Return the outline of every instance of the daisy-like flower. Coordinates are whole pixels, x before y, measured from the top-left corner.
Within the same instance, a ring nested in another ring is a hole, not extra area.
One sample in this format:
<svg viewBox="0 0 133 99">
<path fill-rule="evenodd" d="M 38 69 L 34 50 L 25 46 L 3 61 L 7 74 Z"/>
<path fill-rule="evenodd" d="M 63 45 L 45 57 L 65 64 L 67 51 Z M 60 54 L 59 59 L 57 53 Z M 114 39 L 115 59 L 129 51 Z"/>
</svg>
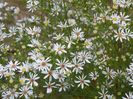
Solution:
<svg viewBox="0 0 133 99">
<path fill-rule="evenodd" d="M 71 34 L 72 39 L 77 40 L 84 40 L 84 32 L 82 32 L 82 29 L 77 27 L 78 28 L 74 28 Z"/>
<path fill-rule="evenodd" d="M 65 77 L 66 77 L 64 73 L 62 72 L 59 71 L 61 70 L 57 71 L 57 78 L 59 81 L 60 82 L 64 81 Z"/>
<path fill-rule="evenodd" d="M 45 82 L 46 86 L 43 87 L 46 88 L 47 88 L 47 93 L 51 93 L 52 92 L 52 88 L 56 88 L 55 83 L 54 81 L 53 83 L 49 82 L 50 83 Z"/>
<path fill-rule="evenodd" d="M 67 44 L 68 44 L 67 47 L 68 49 L 71 48 L 72 43 L 73 44 L 75 44 L 72 39 L 71 37 L 67 37 L 64 39 Z"/>
<path fill-rule="evenodd" d="M 115 32 L 114 38 L 116 38 L 116 41 L 120 40 L 120 42 L 124 42 L 122 41 L 126 39 L 126 35 L 123 29 L 119 28 L 118 31 L 114 30 L 114 34 Z"/>
<path fill-rule="evenodd" d="M 53 37 L 55 40 L 59 40 L 63 38 L 64 34 L 64 33 L 60 34 L 55 34 L 55 36 Z"/>
<path fill-rule="evenodd" d="M 68 89 L 69 89 L 70 86 L 69 85 L 67 82 L 59 82 L 61 83 L 56 85 L 59 87 L 59 92 L 66 91 Z"/>
<path fill-rule="evenodd" d="M 32 39 L 31 42 L 32 43 L 27 45 L 30 47 L 34 47 L 37 48 L 35 47 L 40 48 L 41 47 L 41 43 L 36 39 Z"/>
<path fill-rule="evenodd" d="M 120 22 L 120 17 L 116 14 L 112 14 L 111 19 L 114 25 L 115 24 L 119 24 Z"/>
<path fill-rule="evenodd" d="M 9 90 L 2 92 L 2 99 L 14 99 L 18 98 L 19 93 L 15 91 L 17 90 L 15 89 L 9 89 Z"/>
<path fill-rule="evenodd" d="M 98 72 L 94 71 L 96 72 L 93 72 L 89 73 L 89 75 L 91 79 L 91 80 L 95 80 L 99 77 Z"/>
<path fill-rule="evenodd" d="M 32 60 L 37 60 L 43 58 L 43 57 L 42 53 L 38 52 L 34 50 L 32 50 L 32 51 L 28 53 L 28 54 Z"/>
<path fill-rule="evenodd" d="M 128 66 L 130 67 L 125 70 L 127 70 L 127 74 L 133 76 L 133 63 L 132 63 Z"/>
<path fill-rule="evenodd" d="M 92 48 L 92 39 L 86 39 L 84 43 L 85 47 L 88 49 Z"/>
<path fill-rule="evenodd" d="M 129 31 L 131 30 L 127 28 L 125 29 L 124 30 L 124 31 L 126 35 L 126 39 L 129 40 L 131 39 L 129 38 L 133 38 L 133 32 Z"/>
<path fill-rule="evenodd" d="M 39 76 L 36 74 L 29 73 L 30 78 L 27 78 L 25 79 L 28 85 L 29 84 L 30 86 L 34 85 L 32 86 L 38 86 L 38 84 L 36 80 L 37 80 L 41 77 L 37 77 Z"/>
<path fill-rule="evenodd" d="M 78 60 L 75 58 L 74 57 L 72 61 L 74 66 L 73 65 L 74 69 L 73 67 L 73 72 L 76 72 L 76 74 L 81 73 L 82 69 L 83 71 L 84 62 L 82 62 Z"/>
<path fill-rule="evenodd" d="M 39 1 L 37 0 L 28 0 L 27 3 L 27 10 L 28 8 L 29 12 L 33 12 L 36 11 L 39 6 Z"/>
<path fill-rule="evenodd" d="M 107 92 L 106 90 L 103 86 L 101 89 L 101 92 L 98 92 L 100 96 L 99 98 L 102 99 L 107 99 L 108 94 L 108 90 Z"/>
<path fill-rule="evenodd" d="M 4 75 L 6 70 L 0 63 L 0 78 L 4 77 Z"/>
<path fill-rule="evenodd" d="M 78 79 L 74 82 L 78 84 L 78 87 L 82 86 L 81 87 L 83 90 L 84 86 L 84 85 L 89 86 L 90 80 L 86 80 L 86 77 L 88 76 L 81 75 L 83 76 L 75 77 Z"/>
<path fill-rule="evenodd" d="M 52 78 L 57 79 L 57 72 L 54 70 L 48 69 L 50 70 L 45 70 L 41 72 L 44 74 L 45 74 L 44 79 L 49 78 L 49 81 L 52 81 Z"/>
<path fill-rule="evenodd" d="M 24 86 L 19 89 L 20 90 L 19 94 L 20 92 L 20 97 L 24 96 L 26 98 L 24 99 L 29 99 L 32 94 L 33 96 L 33 90 L 31 86 L 27 87 L 29 86 Z"/>
<path fill-rule="evenodd" d="M 63 25 L 63 22 L 58 22 L 60 23 L 56 26 L 60 28 L 64 28 L 68 27 L 67 23 L 66 21 Z"/>
<path fill-rule="evenodd" d="M 125 16 L 125 13 L 120 12 L 120 18 L 121 22 L 131 21 L 130 20 L 128 15 Z"/>
<path fill-rule="evenodd" d="M 131 92 L 124 94 L 127 96 L 121 98 L 124 99 L 133 99 L 133 93 Z"/>
<path fill-rule="evenodd" d="M 29 72 L 31 68 L 32 63 L 31 65 L 27 60 L 27 62 L 23 62 L 21 66 L 19 66 L 18 70 L 19 68 L 19 72 L 24 73 L 25 72 Z"/>
<path fill-rule="evenodd" d="M 67 51 L 65 49 L 65 45 L 62 45 L 57 43 L 53 45 L 53 49 L 57 54 L 61 55 L 63 53 L 67 53 Z"/>
<path fill-rule="evenodd" d="M 62 59 L 61 61 L 57 59 L 56 58 L 57 62 L 56 65 L 60 67 L 55 68 L 58 70 L 60 70 L 60 72 L 67 73 L 65 72 L 70 71 L 69 69 L 74 66 L 69 62 L 69 59 L 68 61 L 65 57 L 63 61 Z"/>
<path fill-rule="evenodd" d="M 86 63 L 86 62 L 89 63 L 90 63 L 91 58 L 92 60 L 92 55 L 88 52 L 86 51 L 82 51 L 78 53 L 77 58 L 79 61 Z"/>
<path fill-rule="evenodd" d="M 105 76 L 106 77 L 108 78 L 106 79 L 111 79 L 109 78 L 113 79 L 116 75 L 116 73 L 112 68 L 111 70 L 108 66 L 105 71 L 102 71 L 102 72 Z"/>
<path fill-rule="evenodd" d="M 49 70 L 52 66 L 52 64 L 50 64 L 51 59 L 48 57 L 47 58 L 39 59 L 36 60 L 35 69 L 39 70 L 40 71 Z"/>
<path fill-rule="evenodd" d="M 30 28 L 26 28 L 27 33 L 32 36 L 40 36 L 41 31 L 40 27 L 38 27 L 34 26 L 33 28 L 29 27 Z"/>
<path fill-rule="evenodd" d="M 18 70 L 19 66 L 17 65 L 21 64 L 17 61 L 13 62 L 14 61 L 10 61 L 7 65 L 7 67 L 10 71 L 14 71 Z"/>
<path fill-rule="evenodd" d="M 131 85 L 133 88 L 133 77 L 128 77 L 129 85 Z"/>
</svg>

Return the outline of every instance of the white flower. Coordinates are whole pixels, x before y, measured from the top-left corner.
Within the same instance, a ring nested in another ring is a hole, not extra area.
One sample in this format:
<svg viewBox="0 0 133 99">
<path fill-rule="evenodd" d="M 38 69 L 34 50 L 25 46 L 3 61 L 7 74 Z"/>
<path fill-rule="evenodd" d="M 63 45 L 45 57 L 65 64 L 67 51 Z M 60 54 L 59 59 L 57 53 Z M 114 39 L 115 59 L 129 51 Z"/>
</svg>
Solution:
<svg viewBox="0 0 133 99">
<path fill-rule="evenodd" d="M 39 76 L 36 74 L 29 73 L 30 78 L 26 78 L 25 80 L 27 81 L 27 85 L 28 83 L 31 87 L 33 85 L 34 86 L 38 86 L 38 83 L 35 81 L 37 80 L 41 77 L 37 77 Z"/>
<path fill-rule="evenodd" d="M 87 63 L 85 62 L 90 63 L 91 58 L 92 60 L 92 54 L 91 56 L 90 52 L 84 51 L 82 51 L 78 53 L 77 58 L 78 60 L 83 62 L 85 63 Z"/>
<path fill-rule="evenodd" d="M 116 72 L 112 69 L 111 70 L 108 66 L 105 71 L 102 71 L 102 72 L 105 76 L 106 78 L 107 76 L 107 79 L 113 78 L 112 79 L 116 76 Z"/>
<path fill-rule="evenodd" d="M 101 92 L 97 92 L 101 95 L 100 96 L 99 98 L 103 99 L 107 99 L 108 94 L 108 90 L 107 92 L 106 90 L 103 86 L 103 88 L 101 88 Z"/>
<path fill-rule="evenodd" d="M 5 67 L 0 64 L 0 78 L 4 77 L 5 71 L 6 73 L 6 68 L 3 68 Z"/>
<path fill-rule="evenodd" d="M 73 66 L 69 61 L 69 59 L 68 61 L 65 57 L 63 61 L 62 59 L 61 61 L 57 59 L 56 58 L 57 62 L 56 65 L 60 67 L 55 68 L 58 70 L 61 70 L 59 71 L 65 73 L 71 70 L 68 70 Z"/>
<path fill-rule="evenodd" d="M 21 64 L 17 61 L 13 62 L 14 61 L 10 61 L 7 65 L 7 68 L 11 71 L 15 71 L 19 69 L 19 66 L 17 65 Z"/>
<path fill-rule="evenodd" d="M 9 90 L 2 92 L 2 99 L 14 99 L 18 98 L 19 93 L 15 91 L 17 90 L 15 89 L 9 89 Z"/>
<path fill-rule="evenodd" d="M 27 3 L 27 7 L 29 11 L 29 12 L 33 12 L 36 11 L 39 6 L 39 1 L 37 0 L 28 0 Z"/>
<path fill-rule="evenodd" d="M 40 71 L 49 70 L 52 66 L 52 64 L 50 64 L 51 59 L 48 57 L 47 58 L 39 59 L 36 60 L 35 69 L 39 70 Z"/>
<path fill-rule="evenodd" d="M 40 36 L 41 30 L 41 28 L 39 27 L 34 26 L 33 28 L 29 27 L 30 28 L 26 28 L 27 33 L 32 36 Z"/>
<path fill-rule="evenodd" d="M 38 52 L 34 50 L 32 50 L 32 51 L 28 53 L 28 54 L 32 60 L 37 60 L 43 58 L 43 57 L 42 53 Z"/>
<path fill-rule="evenodd" d="M 52 88 L 56 88 L 55 83 L 54 81 L 53 83 L 49 82 L 50 83 L 45 82 L 46 86 L 43 87 L 47 88 L 47 93 L 51 93 L 52 92 Z"/>
<path fill-rule="evenodd" d="M 92 48 L 92 44 L 93 44 L 91 39 L 86 39 L 84 43 L 85 47 L 88 49 Z"/>
<path fill-rule="evenodd" d="M 119 28 L 118 31 L 114 30 L 115 35 L 114 36 L 116 39 L 116 41 L 120 40 L 120 42 L 123 42 L 124 39 L 126 39 L 126 35 L 123 29 Z"/>
<path fill-rule="evenodd" d="M 81 28 L 77 28 L 79 27 L 75 28 L 74 28 L 71 34 L 72 39 L 77 40 L 84 40 L 84 32 L 82 32 Z"/>
<path fill-rule="evenodd" d="M 127 74 L 133 76 L 133 63 L 132 63 L 128 66 L 130 67 L 125 70 L 127 70 Z"/>
<path fill-rule="evenodd" d="M 59 84 L 56 85 L 59 87 L 59 92 L 65 91 L 69 88 L 69 84 L 66 82 L 62 82 Z"/>
<path fill-rule="evenodd" d="M 79 79 L 74 82 L 77 83 L 78 83 L 78 87 L 82 86 L 81 87 L 83 90 L 84 86 L 84 85 L 89 86 L 90 80 L 86 80 L 86 77 L 88 77 L 83 75 L 75 78 Z"/>
<path fill-rule="evenodd" d="M 58 72 L 57 70 L 57 78 L 59 81 L 60 82 L 64 81 L 65 77 L 66 77 L 64 73 L 59 70 Z"/>
<path fill-rule="evenodd" d="M 61 55 L 63 53 L 67 53 L 67 51 L 65 49 L 65 45 L 63 45 L 56 43 L 55 45 L 54 43 L 53 49 L 57 54 Z"/>
<path fill-rule="evenodd" d="M 112 14 L 111 19 L 114 25 L 115 24 L 119 24 L 120 22 L 120 17 L 116 14 Z"/>
<path fill-rule="evenodd" d="M 131 21 L 130 20 L 128 15 L 125 16 L 125 13 L 120 12 L 120 18 L 121 22 Z"/>
<path fill-rule="evenodd" d="M 19 90 L 20 90 L 19 94 L 20 92 L 20 97 L 24 96 L 26 98 L 24 99 L 29 99 L 32 94 L 33 96 L 33 90 L 31 86 L 30 87 L 26 86 L 21 87 Z"/>
<path fill-rule="evenodd" d="M 74 69 L 73 67 L 73 72 L 76 72 L 76 74 L 79 73 L 81 73 L 82 69 L 83 71 L 84 62 L 81 62 L 75 58 L 74 57 L 72 61 L 74 66 L 73 65 Z"/>
<path fill-rule="evenodd" d="M 30 47 L 34 47 L 37 48 L 35 47 L 40 48 L 41 47 L 41 43 L 36 39 L 32 39 L 31 42 L 32 43 L 27 45 Z"/>
<path fill-rule="evenodd" d="M 59 22 L 59 25 L 58 23 L 57 27 L 62 28 L 67 28 L 68 26 L 66 21 L 63 25 L 63 22 Z"/>
<path fill-rule="evenodd" d="M 23 62 L 21 67 L 20 65 L 18 69 L 19 69 L 19 72 L 24 73 L 25 72 L 29 72 L 30 68 L 31 70 L 31 65 L 33 65 L 28 62 Z"/>
<path fill-rule="evenodd" d="M 67 44 L 68 44 L 67 47 L 68 49 L 71 48 L 72 44 L 75 44 L 73 41 L 71 37 L 67 37 L 64 39 Z"/>
<path fill-rule="evenodd" d="M 129 94 L 126 93 L 126 95 L 125 93 L 126 97 L 122 97 L 122 99 L 133 99 L 133 93 L 131 92 L 127 93 Z"/>
<path fill-rule="evenodd" d="M 52 76 L 55 80 L 56 79 L 58 78 L 57 74 L 58 73 L 54 70 L 48 69 L 50 70 L 45 70 L 41 72 L 44 74 L 45 74 L 44 79 L 49 78 L 49 81 L 52 81 Z"/>
<path fill-rule="evenodd" d="M 63 38 L 64 34 L 65 33 L 61 33 L 59 34 L 55 34 L 55 36 L 53 37 L 55 40 L 59 40 Z"/>
<path fill-rule="evenodd" d="M 133 38 L 133 32 L 130 31 L 130 29 L 124 29 L 124 33 L 126 34 L 127 41 L 128 40 L 131 38 Z"/>
<path fill-rule="evenodd" d="M 95 80 L 99 77 L 98 72 L 94 71 L 96 72 L 93 72 L 89 73 L 89 75 L 91 79 L 91 80 Z"/>
</svg>

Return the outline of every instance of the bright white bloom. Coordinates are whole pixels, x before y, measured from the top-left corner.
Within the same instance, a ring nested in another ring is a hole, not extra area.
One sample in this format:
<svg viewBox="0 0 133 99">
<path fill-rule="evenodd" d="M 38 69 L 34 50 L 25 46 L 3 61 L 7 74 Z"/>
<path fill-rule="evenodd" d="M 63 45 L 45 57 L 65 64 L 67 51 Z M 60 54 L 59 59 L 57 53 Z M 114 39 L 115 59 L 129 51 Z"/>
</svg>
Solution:
<svg viewBox="0 0 133 99">
<path fill-rule="evenodd" d="M 17 61 L 13 62 L 14 61 L 10 61 L 7 65 L 7 68 L 11 71 L 15 71 L 19 69 L 19 66 L 17 65 L 21 64 Z"/>
<path fill-rule="evenodd" d="M 120 18 L 121 22 L 131 21 L 130 20 L 128 15 L 125 16 L 125 13 L 120 12 Z"/>
<path fill-rule="evenodd" d="M 45 74 L 44 79 L 49 78 L 49 81 L 52 81 L 52 78 L 57 79 L 58 77 L 57 76 L 57 72 L 54 70 L 49 69 L 49 70 L 42 71 L 43 74 Z"/>
<path fill-rule="evenodd" d="M 69 84 L 66 82 L 62 82 L 59 84 L 56 85 L 59 87 L 59 92 L 65 91 L 69 88 Z"/>
<path fill-rule="evenodd" d="M 73 65 L 69 62 L 69 59 L 68 61 L 65 57 L 63 61 L 62 59 L 61 61 L 57 59 L 56 58 L 57 62 L 56 65 L 60 67 L 55 68 L 58 70 L 61 70 L 59 71 L 65 73 L 71 70 L 68 69 L 72 68 Z"/>
<path fill-rule="evenodd" d="M 85 63 L 87 63 L 85 62 L 90 63 L 91 58 L 92 60 L 92 54 L 91 56 L 90 52 L 84 51 L 82 51 L 78 53 L 77 58 L 78 60 L 83 62 Z"/>
<path fill-rule="evenodd" d="M 19 66 L 18 70 L 19 68 L 19 72 L 24 73 L 25 72 L 29 72 L 30 68 L 31 70 L 31 65 L 33 65 L 28 62 L 23 62 L 21 66 Z"/>
<path fill-rule="evenodd" d="M 114 25 L 115 24 L 119 24 L 120 22 L 120 17 L 116 14 L 112 14 L 111 19 Z"/>
<path fill-rule="evenodd" d="M 94 71 L 96 72 L 93 72 L 89 73 L 89 75 L 91 79 L 91 80 L 95 80 L 99 77 L 98 72 Z"/>
<path fill-rule="evenodd" d="M 37 77 L 39 76 L 36 74 L 29 73 L 30 78 L 26 78 L 25 80 L 26 80 L 28 85 L 33 86 L 31 85 L 35 86 L 38 86 L 38 84 L 36 80 L 37 80 L 41 77 Z"/>
<path fill-rule="evenodd" d="M 125 93 L 126 97 L 122 97 L 122 99 L 133 99 L 133 93 L 131 92 L 127 93 L 129 94 L 126 93 L 126 95 Z"/>
<path fill-rule="evenodd" d="M 52 64 L 50 62 L 51 60 L 48 56 L 47 58 L 39 59 L 36 60 L 35 69 L 40 70 L 38 71 L 49 70 L 52 66 Z"/>
<path fill-rule="evenodd" d="M 111 79 L 109 78 L 113 79 L 116 75 L 116 73 L 112 68 L 111 70 L 108 66 L 105 71 L 102 71 L 102 72 L 105 76 L 106 77 L 108 78 L 106 79 Z"/>
<path fill-rule="evenodd" d="M 32 43 L 27 45 L 30 47 L 34 47 L 37 48 L 35 47 L 40 48 L 41 47 L 41 43 L 36 39 L 32 39 L 31 42 Z"/>
<path fill-rule="evenodd" d="M 72 44 L 75 44 L 73 41 L 71 37 L 67 37 L 64 39 L 67 44 L 68 44 L 67 47 L 68 49 L 71 48 Z"/>
<path fill-rule="evenodd" d="M 6 70 L 0 63 L 0 78 L 4 77 L 4 75 L 6 71 Z"/>
<path fill-rule="evenodd" d="M 29 27 L 30 28 L 26 28 L 27 33 L 32 36 L 40 36 L 41 30 L 41 28 L 39 27 L 34 26 L 33 28 Z"/>
<path fill-rule="evenodd" d="M 28 0 L 27 3 L 27 7 L 29 11 L 29 12 L 33 12 L 36 11 L 39 6 L 39 1 L 37 0 Z"/>
<path fill-rule="evenodd" d="M 15 89 L 9 89 L 9 90 L 2 92 L 2 99 L 14 99 L 18 98 L 19 93 L 15 91 L 17 90 Z"/>
<path fill-rule="evenodd" d="M 56 88 L 55 83 L 54 81 L 53 83 L 49 82 L 50 83 L 45 82 L 46 86 L 43 87 L 47 88 L 47 93 L 51 93 L 52 92 L 52 88 Z"/>
<path fill-rule="evenodd" d="M 78 28 L 74 28 L 71 34 L 72 39 L 77 40 L 84 40 L 84 32 L 82 32 L 82 29 L 77 27 Z"/>
<path fill-rule="evenodd" d="M 120 40 L 120 42 L 123 42 L 124 39 L 126 39 L 126 35 L 124 31 L 124 30 L 119 28 L 118 31 L 114 30 L 115 35 L 114 36 L 116 39 L 116 41 Z"/>
<path fill-rule="evenodd" d="M 56 43 L 55 45 L 54 43 L 53 49 L 57 54 L 61 55 L 63 53 L 67 53 L 67 51 L 65 49 L 65 45 L 63 45 Z"/>
<path fill-rule="evenodd" d="M 28 54 L 32 60 L 42 59 L 43 57 L 42 53 L 38 52 L 34 50 L 32 50 L 32 51 L 28 53 Z"/>
<path fill-rule="evenodd" d="M 83 71 L 84 62 L 81 62 L 75 58 L 72 60 L 74 67 L 73 65 L 74 69 L 73 67 L 73 72 L 76 72 L 76 74 L 79 73 L 81 73 L 82 69 Z"/>
<path fill-rule="evenodd" d="M 108 94 L 108 90 L 107 92 L 106 90 L 103 86 L 103 88 L 101 88 L 101 92 L 98 92 L 100 96 L 99 98 L 102 99 L 107 99 Z"/>
<path fill-rule="evenodd" d="M 33 96 L 33 90 L 31 86 L 30 87 L 26 86 L 24 86 L 19 89 L 20 91 L 20 97 L 24 96 L 26 98 L 24 99 L 29 99 L 32 94 Z"/>
<path fill-rule="evenodd" d="M 89 86 L 90 80 L 86 80 L 86 77 L 88 76 L 81 75 L 83 76 L 75 77 L 78 79 L 74 82 L 78 84 L 78 87 L 82 86 L 81 87 L 83 90 L 84 86 L 84 85 Z"/>
</svg>

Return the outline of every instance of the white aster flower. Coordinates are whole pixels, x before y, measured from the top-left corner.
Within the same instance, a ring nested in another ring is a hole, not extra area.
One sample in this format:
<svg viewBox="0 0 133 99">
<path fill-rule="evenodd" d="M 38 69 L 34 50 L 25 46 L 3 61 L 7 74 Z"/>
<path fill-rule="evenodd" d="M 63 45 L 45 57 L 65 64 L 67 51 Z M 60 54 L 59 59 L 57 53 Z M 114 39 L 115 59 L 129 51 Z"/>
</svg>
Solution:
<svg viewBox="0 0 133 99">
<path fill-rule="evenodd" d="M 90 80 L 86 80 L 86 77 L 88 76 L 81 75 L 83 76 L 75 77 L 78 79 L 74 82 L 78 84 L 78 87 L 82 86 L 81 87 L 83 90 L 84 86 L 84 85 L 89 86 Z"/>
</svg>

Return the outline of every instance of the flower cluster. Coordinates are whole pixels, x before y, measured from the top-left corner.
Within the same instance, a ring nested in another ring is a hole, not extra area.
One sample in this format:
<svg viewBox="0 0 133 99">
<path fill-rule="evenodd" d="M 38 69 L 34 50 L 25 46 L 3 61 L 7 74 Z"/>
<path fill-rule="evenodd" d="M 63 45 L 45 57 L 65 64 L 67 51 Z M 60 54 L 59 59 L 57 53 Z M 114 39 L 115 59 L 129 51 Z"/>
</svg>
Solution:
<svg viewBox="0 0 133 99">
<path fill-rule="evenodd" d="M 0 72 L 0 98 L 5 99 L 41 99 L 48 98 L 52 96 L 53 99 L 56 97 L 62 97 L 59 99 L 64 99 L 63 97 L 67 95 L 76 99 L 133 99 L 133 65 L 132 61 L 133 47 L 133 17 L 133 5 L 132 0 L 61 0 L 20 0 L 22 4 L 20 8 L 13 6 L 9 3 L 0 1 Z M 25 15 L 22 13 L 26 13 Z"/>
</svg>

